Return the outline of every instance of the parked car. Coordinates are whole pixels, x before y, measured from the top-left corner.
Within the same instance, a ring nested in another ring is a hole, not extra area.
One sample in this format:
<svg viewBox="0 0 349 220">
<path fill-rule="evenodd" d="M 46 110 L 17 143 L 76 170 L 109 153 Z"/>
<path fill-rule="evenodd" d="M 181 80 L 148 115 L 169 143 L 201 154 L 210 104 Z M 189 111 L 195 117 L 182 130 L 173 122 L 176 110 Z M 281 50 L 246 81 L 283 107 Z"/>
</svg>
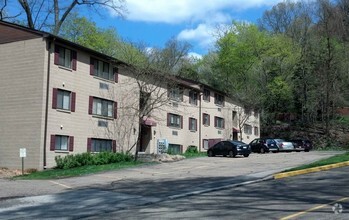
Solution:
<svg viewBox="0 0 349 220">
<path fill-rule="evenodd" d="M 244 143 L 245 142 L 228 140 L 226 141 L 221 141 L 217 143 L 211 147 L 207 150 L 207 154 L 210 158 L 211 157 L 218 155 L 234 157 L 237 155 L 244 155 L 242 156 L 247 157 L 250 155 L 251 151 L 248 144 Z"/>
<path fill-rule="evenodd" d="M 273 153 L 281 151 L 293 151 L 294 149 L 292 142 L 288 142 L 282 139 L 266 138 L 257 138 L 250 142 L 251 151 L 253 152 L 260 153 L 273 152 Z"/>
<path fill-rule="evenodd" d="M 253 140 L 252 140 L 249 145 L 251 149 L 252 152 L 257 153 L 263 153 L 270 152 L 270 148 L 274 147 L 272 141 L 272 139 L 266 138 L 257 138 Z"/>
<path fill-rule="evenodd" d="M 302 138 L 298 138 L 294 139 L 288 140 L 293 143 L 294 147 L 297 152 L 302 151 L 308 152 L 313 149 L 312 142 L 310 140 Z"/>
</svg>

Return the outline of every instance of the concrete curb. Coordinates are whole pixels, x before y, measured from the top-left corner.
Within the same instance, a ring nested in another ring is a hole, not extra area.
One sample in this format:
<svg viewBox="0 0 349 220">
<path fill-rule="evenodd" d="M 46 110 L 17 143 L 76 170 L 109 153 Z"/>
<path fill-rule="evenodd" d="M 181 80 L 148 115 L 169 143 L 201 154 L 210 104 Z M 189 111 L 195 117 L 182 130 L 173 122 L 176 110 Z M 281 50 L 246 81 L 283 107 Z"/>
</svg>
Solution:
<svg viewBox="0 0 349 220">
<path fill-rule="evenodd" d="M 298 175 L 312 173 L 312 172 L 316 172 L 328 170 L 345 166 L 349 166 L 349 161 L 345 161 L 347 162 L 342 162 L 334 164 L 327 165 L 316 167 L 300 170 L 287 172 L 279 173 L 273 175 L 274 177 L 274 179 L 278 179 L 285 178 Z"/>
</svg>

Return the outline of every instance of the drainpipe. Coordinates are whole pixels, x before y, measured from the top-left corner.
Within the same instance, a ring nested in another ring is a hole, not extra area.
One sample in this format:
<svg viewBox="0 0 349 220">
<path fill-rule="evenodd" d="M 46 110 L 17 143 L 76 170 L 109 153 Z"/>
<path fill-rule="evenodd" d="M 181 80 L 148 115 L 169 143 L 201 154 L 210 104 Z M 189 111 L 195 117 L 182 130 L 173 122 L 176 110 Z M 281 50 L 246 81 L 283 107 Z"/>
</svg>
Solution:
<svg viewBox="0 0 349 220">
<path fill-rule="evenodd" d="M 44 39 L 46 39 L 48 55 L 47 75 L 46 90 L 46 99 L 45 110 L 44 135 L 43 154 L 43 169 L 46 169 L 46 163 L 47 163 L 46 159 L 46 155 L 47 149 L 46 151 L 47 143 L 47 139 L 48 121 L 48 112 L 49 94 L 50 70 L 50 61 L 51 53 L 50 55 L 51 49 L 51 42 L 49 41 L 47 36 L 45 36 Z"/>
<path fill-rule="evenodd" d="M 202 108 L 201 110 L 202 106 L 201 102 L 202 100 L 202 92 L 200 92 L 199 95 L 199 152 L 201 152 L 201 147 L 202 149 L 201 143 L 202 145 L 201 134 L 201 127 L 202 125 L 201 120 L 201 116 Z"/>
</svg>

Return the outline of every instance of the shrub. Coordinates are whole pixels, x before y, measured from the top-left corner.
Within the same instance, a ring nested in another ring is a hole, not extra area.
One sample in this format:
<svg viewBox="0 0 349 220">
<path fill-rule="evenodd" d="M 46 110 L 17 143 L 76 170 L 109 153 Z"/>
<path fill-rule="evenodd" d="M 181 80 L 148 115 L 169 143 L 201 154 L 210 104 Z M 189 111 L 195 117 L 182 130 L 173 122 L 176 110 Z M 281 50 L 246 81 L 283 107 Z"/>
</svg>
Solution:
<svg viewBox="0 0 349 220">
<path fill-rule="evenodd" d="M 133 156 L 130 154 L 121 153 L 105 152 L 101 152 L 96 154 L 86 153 L 78 154 L 63 156 L 65 157 L 57 156 L 55 158 L 56 164 L 56 168 L 59 169 L 67 169 L 71 168 L 84 166 L 89 165 L 101 165 L 115 163 L 125 162 L 129 162 L 133 160 Z"/>
<path fill-rule="evenodd" d="M 198 147 L 193 145 L 189 145 L 191 146 L 188 146 L 187 151 L 186 149 L 185 153 L 198 153 Z"/>
</svg>

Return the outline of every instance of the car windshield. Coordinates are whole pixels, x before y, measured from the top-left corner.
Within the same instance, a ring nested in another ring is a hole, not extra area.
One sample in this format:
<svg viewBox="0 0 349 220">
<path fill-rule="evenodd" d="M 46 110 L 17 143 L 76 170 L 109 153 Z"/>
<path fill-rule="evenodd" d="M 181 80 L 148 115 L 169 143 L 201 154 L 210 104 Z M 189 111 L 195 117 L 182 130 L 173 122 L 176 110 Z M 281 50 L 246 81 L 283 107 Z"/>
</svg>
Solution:
<svg viewBox="0 0 349 220">
<path fill-rule="evenodd" d="M 283 139 L 274 139 L 278 142 L 285 142 L 285 140 Z"/>
</svg>

